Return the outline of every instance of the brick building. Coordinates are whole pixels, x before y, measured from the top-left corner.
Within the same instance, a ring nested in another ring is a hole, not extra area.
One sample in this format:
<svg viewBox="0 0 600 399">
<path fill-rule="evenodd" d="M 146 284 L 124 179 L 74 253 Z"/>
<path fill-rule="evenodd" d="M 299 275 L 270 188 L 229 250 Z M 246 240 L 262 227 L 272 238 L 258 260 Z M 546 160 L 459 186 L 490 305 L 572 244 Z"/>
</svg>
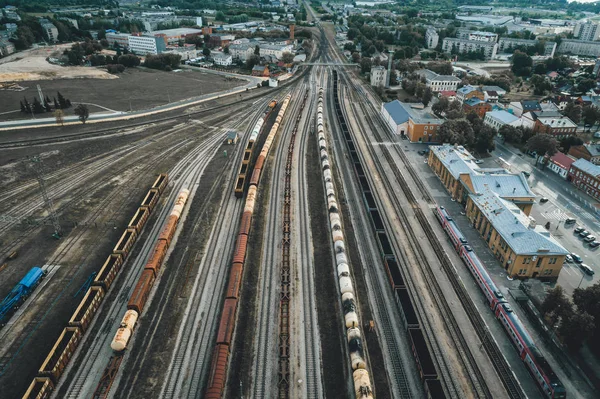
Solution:
<svg viewBox="0 0 600 399">
<path fill-rule="evenodd" d="M 600 165 L 600 144 L 583 144 L 585 145 L 572 146 L 569 151 L 569 155 L 570 155 L 578 159 L 584 159 L 594 164 Z"/>
<path fill-rule="evenodd" d="M 600 166 L 594 164 L 584 159 L 579 159 L 572 163 L 567 178 L 572 184 L 596 199 L 600 201 Z"/>
<path fill-rule="evenodd" d="M 485 100 L 485 96 L 482 90 L 476 87 L 470 85 L 466 85 L 456 91 L 456 99 L 463 103 L 467 100 L 471 98 L 477 98 L 483 101 Z"/>
<path fill-rule="evenodd" d="M 443 122 L 443 120 L 435 116 L 422 108 L 422 104 L 415 104 L 403 103 L 397 100 L 391 102 L 382 104 L 381 111 L 383 117 L 395 134 L 402 135 L 406 135 L 411 142 L 436 142 L 436 131 Z"/>
<path fill-rule="evenodd" d="M 533 129 L 534 133 L 543 133 L 552 135 L 561 138 L 576 134 L 577 126 L 570 118 L 562 115 L 558 117 L 545 117 L 547 116 L 539 117 L 539 115 L 535 121 Z"/>
<path fill-rule="evenodd" d="M 463 110 L 466 114 L 473 113 L 477 114 L 480 118 L 484 118 L 486 113 L 492 111 L 492 105 L 478 98 L 473 97 L 463 102 Z"/>
</svg>

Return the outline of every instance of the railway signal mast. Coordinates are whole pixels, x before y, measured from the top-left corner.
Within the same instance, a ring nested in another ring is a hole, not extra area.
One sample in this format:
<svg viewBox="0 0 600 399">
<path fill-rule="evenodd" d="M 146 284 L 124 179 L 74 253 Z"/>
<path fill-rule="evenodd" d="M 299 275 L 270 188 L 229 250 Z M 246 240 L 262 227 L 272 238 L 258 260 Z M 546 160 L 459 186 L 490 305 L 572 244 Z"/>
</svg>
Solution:
<svg viewBox="0 0 600 399">
<path fill-rule="evenodd" d="M 42 197 L 50 219 L 54 228 L 54 232 L 51 236 L 56 239 L 60 239 L 62 235 L 62 232 L 57 213 L 55 211 L 54 207 L 53 202 L 46 189 L 45 182 L 43 175 L 43 162 L 38 156 L 28 157 L 30 165 L 34 171 L 39 184 Z"/>
</svg>

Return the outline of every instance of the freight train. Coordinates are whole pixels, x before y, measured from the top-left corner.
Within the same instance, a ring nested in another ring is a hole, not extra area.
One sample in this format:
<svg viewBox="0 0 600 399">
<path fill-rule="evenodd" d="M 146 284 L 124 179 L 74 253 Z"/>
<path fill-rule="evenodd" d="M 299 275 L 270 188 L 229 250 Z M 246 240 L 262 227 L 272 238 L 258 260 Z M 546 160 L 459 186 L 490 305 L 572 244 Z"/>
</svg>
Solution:
<svg viewBox="0 0 600 399">
<path fill-rule="evenodd" d="M 258 157 L 252 174 L 235 246 L 228 282 L 225 294 L 226 295 L 217 334 L 216 344 L 213 353 L 211 366 L 207 388 L 204 397 L 206 399 L 217 399 L 221 398 L 226 382 L 227 371 L 229 362 L 230 347 L 236 322 L 236 315 L 246 254 L 248 238 L 255 206 L 257 190 L 263 168 L 270 149 L 291 100 L 289 93 L 285 98 L 277 115 L 276 120 L 269 133 Z"/>
<path fill-rule="evenodd" d="M 267 120 L 277 104 L 277 101 L 273 100 L 269 104 L 264 116 L 260 117 L 255 125 L 251 133 L 246 149 L 245 149 L 236 184 L 234 191 L 236 198 L 242 198 L 246 182 L 246 176 L 248 175 L 253 156 L 255 144 L 258 140 L 258 137 L 264 124 Z"/>
<path fill-rule="evenodd" d="M 125 314 L 112 342 L 111 347 L 115 352 L 120 353 L 125 350 L 132 334 L 138 319 L 142 312 L 145 306 L 154 283 L 159 273 L 162 264 L 170 245 L 189 195 L 189 189 L 182 189 L 179 194 L 171 213 L 165 225 L 156 242 L 151 255 L 145 265 L 142 273 L 129 300 Z"/>
<path fill-rule="evenodd" d="M 367 178 L 347 123 L 341 107 L 338 90 L 338 73 L 334 69 L 333 74 L 334 106 L 350 157 L 356 177 L 359 183 L 365 206 L 370 218 L 381 253 L 383 263 L 386 271 L 402 317 L 403 326 L 409 336 L 414 359 L 420 374 L 427 399 L 445 399 L 445 394 L 433 361 L 430 350 L 424 337 L 419 320 L 412 301 L 412 297 L 405 283 L 399 266 L 387 236 L 381 215 L 377 207 L 373 193 Z M 353 307 L 346 302 L 345 310 L 347 318 L 353 319 Z"/>
<path fill-rule="evenodd" d="M 460 230 L 444 207 L 439 206 L 434 209 L 434 213 L 449 237 L 455 249 L 461 257 L 478 285 L 482 291 L 490 308 L 505 330 L 518 351 L 520 357 L 546 397 L 556 399 L 567 398 L 566 390 L 561 382 L 536 346 L 532 338 L 491 278 L 480 259 L 468 244 Z"/>
<path fill-rule="evenodd" d="M 24 395 L 22 399 L 44 399 L 49 398 L 85 333 L 88 329 L 103 299 L 110 288 L 127 257 L 131 248 L 146 222 L 150 213 L 154 208 L 168 183 L 168 174 L 161 174 L 157 178 L 134 215 L 114 249 L 97 274 L 94 281 L 82 300 L 40 368 L 37 375 L 33 380 Z"/>
<path fill-rule="evenodd" d="M 46 272 L 39 267 L 33 267 L 15 286 L 5 298 L 0 303 L 0 328 L 4 327 L 13 315 L 31 294 L 39 284 L 46 274 Z"/>
<path fill-rule="evenodd" d="M 331 234 L 336 260 L 338 281 L 342 298 L 342 303 L 344 315 L 344 322 L 347 334 L 347 340 L 351 366 L 353 370 L 354 390 L 357 398 L 373 398 L 373 393 L 370 376 L 368 371 L 363 349 L 363 343 L 358 316 L 354 290 L 348 260 L 337 199 L 333 182 L 327 144 L 324 132 L 323 111 L 323 89 L 320 87 L 317 110 L 317 122 L 318 144 L 320 152 L 321 166 L 326 193 Z"/>
</svg>

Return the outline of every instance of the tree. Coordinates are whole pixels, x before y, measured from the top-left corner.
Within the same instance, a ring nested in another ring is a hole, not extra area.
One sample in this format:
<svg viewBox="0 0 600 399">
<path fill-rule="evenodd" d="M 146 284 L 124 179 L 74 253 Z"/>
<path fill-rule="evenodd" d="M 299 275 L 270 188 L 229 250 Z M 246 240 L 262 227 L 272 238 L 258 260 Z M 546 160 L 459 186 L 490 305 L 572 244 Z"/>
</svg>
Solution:
<svg viewBox="0 0 600 399">
<path fill-rule="evenodd" d="M 547 155 L 550 157 L 556 153 L 558 145 L 557 140 L 553 136 L 546 134 L 536 134 L 527 141 L 527 147 L 528 151 L 532 151 L 536 152 L 537 156 L 536 162 L 536 166 L 541 158 Z"/>
<path fill-rule="evenodd" d="M 432 110 L 436 115 L 441 116 L 448 110 L 450 103 L 449 99 L 446 97 L 441 97 L 438 102 L 432 105 Z"/>
<path fill-rule="evenodd" d="M 211 52 L 209 48 L 208 47 L 204 47 L 202 51 L 202 54 L 206 57 L 210 56 Z"/>
<path fill-rule="evenodd" d="M 352 55 L 352 62 L 356 64 L 358 64 L 360 62 L 360 58 L 361 58 L 359 53 L 357 52 L 353 52 Z"/>
<path fill-rule="evenodd" d="M 246 61 L 246 67 L 251 70 L 254 66 L 260 64 L 260 57 L 256 55 L 251 55 Z"/>
<path fill-rule="evenodd" d="M 585 93 L 596 86 L 596 81 L 592 79 L 582 79 L 577 85 L 577 90 L 581 92 Z"/>
<path fill-rule="evenodd" d="M 522 134 L 522 130 L 510 125 L 506 124 L 499 128 L 498 134 L 502 136 L 504 142 L 517 143 L 521 140 Z"/>
<path fill-rule="evenodd" d="M 285 52 L 282 54 L 281 61 L 285 64 L 290 64 L 292 63 L 295 55 L 289 52 Z"/>
<path fill-rule="evenodd" d="M 461 104 L 457 101 L 453 101 L 452 103 L 451 101 L 446 112 L 446 118 L 452 120 L 457 119 L 461 119 L 465 117 L 465 115 L 461 107 Z"/>
<path fill-rule="evenodd" d="M 563 113 L 574 122 L 576 123 L 576 124 L 580 122 L 582 113 L 582 108 L 581 106 L 574 103 L 568 103 Z"/>
<path fill-rule="evenodd" d="M 363 57 L 360 62 L 361 70 L 362 73 L 366 73 L 370 71 L 371 69 L 372 63 L 370 58 L 364 57 Z"/>
<path fill-rule="evenodd" d="M 517 50 L 514 53 L 512 57 L 512 65 L 511 69 L 514 74 L 518 76 L 528 76 L 531 74 L 531 70 L 533 63 L 532 58 L 527 54 Z"/>
<path fill-rule="evenodd" d="M 589 338 L 591 337 L 595 327 L 595 318 L 587 312 L 577 312 L 560 324 L 558 331 L 568 349 L 574 352 L 581 348 L 582 344 Z"/>
<path fill-rule="evenodd" d="M 453 71 L 453 68 L 450 62 L 432 62 L 428 64 L 427 65 L 427 69 L 431 70 L 441 75 L 452 75 Z"/>
<path fill-rule="evenodd" d="M 552 85 L 547 81 L 546 77 L 541 75 L 536 74 L 535 73 L 530 80 L 530 84 L 534 87 L 534 94 L 537 95 L 543 95 L 548 91 L 552 90 Z"/>
<path fill-rule="evenodd" d="M 466 119 L 459 119 L 457 120 L 447 120 L 441 125 L 437 133 L 437 136 L 440 142 L 453 144 L 468 145 L 472 144 L 474 140 L 474 133 L 471 125 Z"/>
<path fill-rule="evenodd" d="M 54 115 L 56 122 L 57 126 L 59 124 L 62 126 L 64 126 L 64 113 L 61 109 L 57 109 L 54 111 Z"/>
<path fill-rule="evenodd" d="M 562 148 L 563 153 L 568 153 L 569 149 L 573 146 L 582 145 L 584 141 L 580 138 L 576 136 L 569 136 L 559 141 Z"/>
<path fill-rule="evenodd" d="M 84 125 L 89 117 L 89 110 L 86 104 L 80 104 L 75 107 L 74 112 L 78 116 L 80 121 L 81 121 Z"/>
<path fill-rule="evenodd" d="M 433 93 L 430 87 L 425 87 L 422 94 L 421 99 L 424 105 L 427 106 L 431 100 L 433 96 Z"/>
<path fill-rule="evenodd" d="M 559 285 L 549 290 L 545 299 L 541 306 L 541 311 L 544 316 L 550 319 L 550 323 L 553 327 L 562 320 L 567 320 L 573 313 L 573 305 L 569 300 L 565 293 L 563 288 Z"/>
<path fill-rule="evenodd" d="M 260 56 L 260 49 L 259 45 L 256 45 L 254 50 L 254 54 Z"/>
<path fill-rule="evenodd" d="M 497 133 L 495 129 L 485 124 L 482 123 L 478 125 L 476 130 L 474 126 L 475 141 L 474 144 L 474 148 L 481 154 L 486 153 L 495 149 L 495 143 L 494 139 Z"/>
<path fill-rule="evenodd" d="M 222 11 L 218 11 L 215 16 L 215 18 L 217 21 L 226 22 L 226 18 L 224 13 Z"/>
<path fill-rule="evenodd" d="M 37 97 L 34 97 L 33 106 L 33 111 L 35 114 L 42 113 L 46 111 L 44 106 L 42 104 Z"/>
<path fill-rule="evenodd" d="M 122 64 L 126 67 L 135 67 L 140 65 L 141 63 L 140 59 L 136 56 L 132 54 L 125 54 L 127 55 L 122 55 L 118 57 L 117 62 L 118 64 Z"/>
<path fill-rule="evenodd" d="M 600 110 L 597 108 L 593 106 L 587 106 L 582 109 L 582 115 L 584 122 L 586 125 L 590 125 L 590 127 L 594 126 L 600 119 Z"/>
<path fill-rule="evenodd" d="M 21 112 L 25 113 L 26 111 L 27 113 L 26 107 L 24 105 L 23 101 L 20 101 L 20 108 Z"/>
<path fill-rule="evenodd" d="M 223 50 L 224 54 L 230 54 L 229 46 L 225 46 Z"/>
</svg>

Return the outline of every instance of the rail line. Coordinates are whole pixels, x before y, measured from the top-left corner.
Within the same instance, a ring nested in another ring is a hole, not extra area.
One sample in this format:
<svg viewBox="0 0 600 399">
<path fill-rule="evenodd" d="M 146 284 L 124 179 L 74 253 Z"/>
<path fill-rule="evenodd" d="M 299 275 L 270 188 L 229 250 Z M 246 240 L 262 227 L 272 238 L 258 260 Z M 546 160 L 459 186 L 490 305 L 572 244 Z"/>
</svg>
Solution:
<svg viewBox="0 0 600 399">
<path fill-rule="evenodd" d="M 511 398 L 520 398 L 524 397 L 522 390 L 501 352 L 467 292 L 463 284 L 461 284 L 452 265 L 443 248 L 406 180 L 398 168 L 387 148 L 382 146 L 382 151 L 394 174 L 418 221 L 432 245 L 435 253 L 448 277 L 451 284 L 462 304 L 493 364 Z M 454 330 L 453 337 L 461 347 L 465 348 L 462 352 L 464 365 L 470 364 L 472 383 L 482 397 L 492 397 L 483 376 L 467 346 L 466 341 L 453 317 L 444 320 L 451 323 L 451 329 Z M 425 195 L 427 190 L 404 154 L 403 161 L 414 180 L 418 179 L 424 200 L 432 200 L 430 196 Z M 396 207 L 396 211 L 405 225 L 409 226 L 410 222 L 393 189 L 391 189 Z M 425 270 L 429 277 L 428 281 L 439 295 L 443 295 L 430 265 Z M 363 113 L 370 121 L 376 140 L 382 141 L 378 131 L 382 127 L 387 130 L 380 122 L 378 127 L 362 105 Z M 406 230 L 411 236 L 416 248 L 421 248 L 413 230 L 408 227 Z M 439 302 L 443 306 L 445 314 L 451 314 L 448 304 L 443 299 Z M 381 176 L 387 176 L 380 160 L 374 157 L 381 171 Z"/>
</svg>

